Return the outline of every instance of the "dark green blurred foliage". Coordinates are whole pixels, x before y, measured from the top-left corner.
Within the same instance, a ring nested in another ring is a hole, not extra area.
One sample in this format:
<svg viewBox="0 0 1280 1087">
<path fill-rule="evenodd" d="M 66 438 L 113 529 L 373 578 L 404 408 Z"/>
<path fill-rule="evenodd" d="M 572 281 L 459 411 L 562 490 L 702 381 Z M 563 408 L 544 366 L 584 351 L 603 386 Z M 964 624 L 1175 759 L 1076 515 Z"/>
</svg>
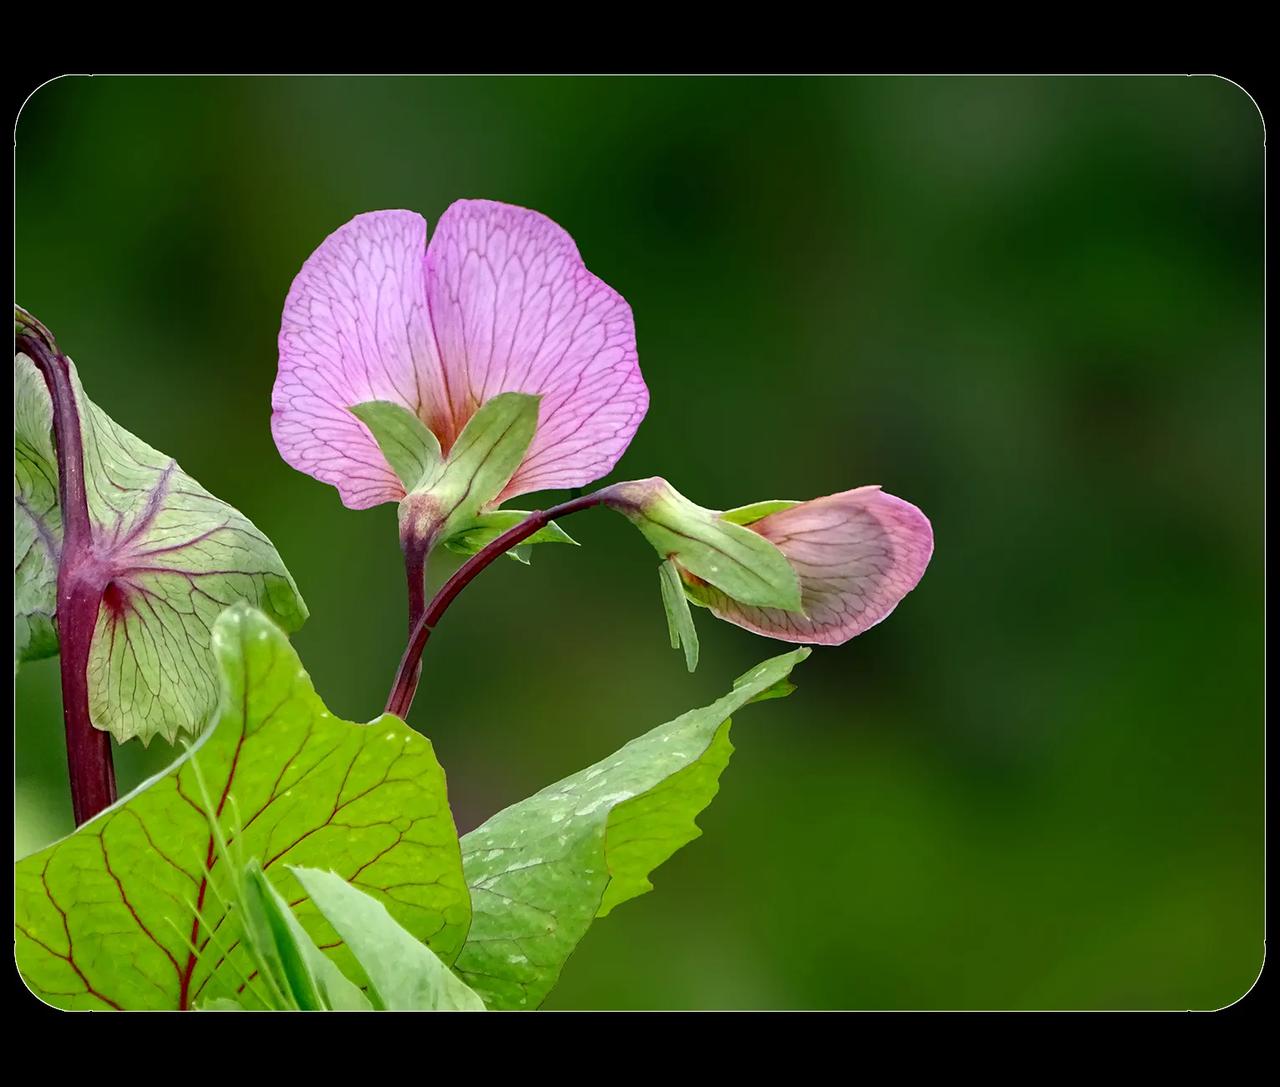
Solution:
<svg viewBox="0 0 1280 1087">
<path fill-rule="evenodd" d="M 819 651 L 797 672 L 798 694 L 743 713 L 720 796 L 701 820 L 705 836 L 656 873 L 656 890 L 597 925 L 567 968 L 552 1007 L 867 1008 L 1217 1008 L 1246 992 L 1262 963 L 1263 767 L 1263 131 L 1257 110 L 1241 89 L 1220 79 L 121 79 L 62 78 L 36 91 L 17 123 L 17 298 L 53 329 L 102 407 L 258 522 L 280 547 L 313 611 L 295 643 L 334 713 L 361 720 L 379 712 L 403 644 L 404 606 L 393 506 L 358 514 L 277 457 L 267 425 L 280 309 L 292 276 L 323 236 L 361 210 L 406 206 L 434 220 L 455 197 L 490 197 L 544 210 L 573 233 L 589 265 L 633 304 L 652 408 L 614 479 L 663 473 L 695 501 L 724 508 L 767 497 L 805 498 L 871 482 L 918 503 L 934 521 L 938 550 L 921 585 L 887 622 L 840 649 Z M 540 549 L 530 570 L 503 562 L 467 591 L 431 642 L 412 723 L 437 743 L 462 829 L 716 693 L 778 646 L 698 614 L 704 657 L 695 677 L 668 647 L 652 552 L 623 520 L 597 510 L 568 526 L 584 547 Z M 17 683 L 17 854 L 70 830 L 55 662 L 25 667 Z M 162 742 L 118 753 L 126 786 L 172 757 Z"/>
</svg>

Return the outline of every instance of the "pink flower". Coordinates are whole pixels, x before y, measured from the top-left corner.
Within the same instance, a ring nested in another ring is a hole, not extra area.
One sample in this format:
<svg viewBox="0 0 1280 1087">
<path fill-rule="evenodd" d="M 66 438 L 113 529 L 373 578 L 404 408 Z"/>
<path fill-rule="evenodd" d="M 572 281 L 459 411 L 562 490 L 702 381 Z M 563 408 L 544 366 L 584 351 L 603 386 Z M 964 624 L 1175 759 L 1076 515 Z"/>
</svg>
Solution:
<svg viewBox="0 0 1280 1087">
<path fill-rule="evenodd" d="M 648 394 L 638 366 L 632 313 L 624 298 L 586 269 L 570 236 L 546 216 L 519 207 L 483 200 L 462 200 L 448 207 L 427 245 L 427 222 L 416 213 L 396 209 L 361 214 L 329 236 L 303 265 L 287 296 L 279 339 L 279 370 L 272 397 L 272 432 L 281 455 L 292 466 L 338 488 L 343 503 L 354 510 L 404 498 L 406 492 L 368 428 L 347 409 L 368 401 L 391 401 L 413 411 L 436 436 L 445 455 L 480 405 L 501 392 L 541 394 L 537 429 L 524 459 L 496 501 L 536 490 L 581 487 L 610 471 L 630 442 L 648 406 Z"/>
<path fill-rule="evenodd" d="M 743 605 L 719 590 L 681 570 L 692 597 L 722 619 L 773 639 L 808 644 L 840 645 L 885 619 L 921 578 L 934 550 L 931 523 L 916 506 L 882 491 L 878 486 L 866 486 L 794 505 L 750 523 L 745 526 L 774 544 L 786 558 L 799 578 L 803 613 Z"/>
</svg>

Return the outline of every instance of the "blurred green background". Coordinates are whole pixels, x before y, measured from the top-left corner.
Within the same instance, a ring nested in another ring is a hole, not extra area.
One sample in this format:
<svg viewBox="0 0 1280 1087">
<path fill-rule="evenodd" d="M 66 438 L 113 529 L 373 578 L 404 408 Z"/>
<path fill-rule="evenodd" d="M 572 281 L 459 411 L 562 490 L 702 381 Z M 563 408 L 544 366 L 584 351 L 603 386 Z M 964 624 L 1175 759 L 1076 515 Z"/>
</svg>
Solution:
<svg viewBox="0 0 1280 1087">
<path fill-rule="evenodd" d="M 570 961 L 550 1008 L 1220 1008 L 1250 988 L 1263 956 L 1263 134 L 1257 109 L 1237 86 L 1217 78 L 951 79 L 719 78 L 125 79 L 63 78 L 40 88 L 22 110 L 16 133 L 17 299 L 52 328 L 103 408 L 255 520 L 278 544 L 313 612 L 295 643 L 333 712 L 362 721 L 379 712 L 402 647 L 404 603 L 393 506 L 357 514 L 277 457 L 268 425 L 281 303 L 301 262 L 330 231 L 360 211 L 404 206 L 435 220 L 456 197 L 489 197 L 543 210 L 573 234 L 589 266 L 632 303 L 652 407 L 613 479 L 665 474 L 692 498 L 720 509 L 767 497 L 806 498 L 872 482 L 919 504 L 934 521 L 937 552 L 921 585 L 886 623 L 839 649 L 820 650 L 797 672 L 798 693 L 740 714 L 734 758 L 697 840 L 656 873 L 656 890 L 597 924 Z M 652 552 L 623 520 L 599 511 L 574 520 L 581 550 L 544 549 L 529 569 L 499 564 L 459 601 L 431 644 L 412 724 L 432 737 L 446 769 L 461 830 L 726 688 L 735 676 L 782 647 L 698 614 L 704 661 L 694 677 L 668 647 Z M 55 661 L 25 667 L 16 683 L 16 856 L 70 830 Z M 160 742 L 117 753 L 125 788 L 172 757 Z"/>
</svg>

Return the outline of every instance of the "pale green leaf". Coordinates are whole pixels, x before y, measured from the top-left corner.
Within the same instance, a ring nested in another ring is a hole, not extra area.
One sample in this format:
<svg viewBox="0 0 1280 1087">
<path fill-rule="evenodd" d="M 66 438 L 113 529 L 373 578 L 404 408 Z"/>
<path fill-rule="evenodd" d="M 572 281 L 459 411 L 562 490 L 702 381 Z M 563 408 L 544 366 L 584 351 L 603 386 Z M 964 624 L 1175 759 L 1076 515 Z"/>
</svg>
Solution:
<svg viewBox="0 0 1280 1087">
<path fill-rule="evenodd" d="M 442 455 L 439 440 L 423 421 L 405 407 L 389 401 L 372 401 L 352 406 L 349 410 L 368 427 L 383 454 L 407 491 L 414 489 L 431 473 L 437 470 L 442 460 Z"/>
<path fill-rule="evenodd" d="M 762 663 L 715 704 L 689 712 L 635 740 L 606 759 L 502 811 L 462 839 L 465 873 L 472 892 L 473 920 L 467 942 L 453 967 L 492 1009 L 531 1009 L 539 1006 L 556 981 L 564 963 L 594 920 L 624 901 L 650 889 L 649 873 L 700 832 L 693 821 L 715 794 L 720 775 L 732 749 L 728 743 L 729 715 L 784 679 L 809 650 L 800 649 Z"/>
<path fill-rule="evenodd" d="M 71 371 L 83 437 L 85 486 L 96 551 L 109 570 L 87 668 L 92 722 L 121 741 L 160 735 L 171 742 L 181 733 L 198 735 L 215 709 L 218 688 L 209 634 L 223 608 L 242 600 L 261 608 L 286 631 L 297 630 L 308 614 L 293 580 L 270 541 L 245 516 L 201 487 L 174 462 L 119 426 L 85 396 L 73 365 Z M 61 525 L 48 513 L 49 488 L 56 490 L 57 468 L 48 434 L 49 398 L 41 376 L 26 355 L 15 355 L 15 391 L 23 405 L 15 435 L 15 493 L 36 515 L 27 529 L 15 510 L 15 608 L 26 611 L 26 657 L 47 646 L 52 614 L 53 554 L 61 544 Z"/>
<path fill-rule="evenodd" d="M 18 967 L 30 988 L 48 1003 L 67 1008 L 183 1008 L 209 997 L 236 998 L 237 989 L 254 968 L 241 942 L 239 921 L 225 907 L 235 875 L 218 857 L 197 782 L 197 767 L 235 855 L 258 859 L 313 941 L 351 978 L 356 963 L 333 929 L 299 892 L 286 864 L 328 867 L 384 903 L 398 922 L 452 964 L 468 929 L 470 907 L 442 771 L 429 742 L 393 716 L 383 715 L 367 725 L 350 724 L 328 714 L 283 632 L 262 614 L 240 604 L 224 613 L 213 632 L 222 691 L 216 723 L 192 751 L 66 838 L 15 865 L 15 937 Z"/>
<path fill-rule="evenodd" d="M 56 583 L 62 532 L 55 454 L 52 436 L 52 406 L 44 379 L 24 355 L 15 359 L 14 410 L 15 455 L 14 466 L 14 599 L 15 663 L 45 658 L 58 653 L 57 635 L 54 623 L 56 608 Z"/>
<path fill-rule="evenodd" d="M 401 926 L 378 900 L 358 890 L 333 872 L 293 866 L 291 870 L 311 900 L 344 941 L 361 968 L 375 1010 L 485 1010 L 481 999 L 451 972 L 433 951 Z"/>
</svg>

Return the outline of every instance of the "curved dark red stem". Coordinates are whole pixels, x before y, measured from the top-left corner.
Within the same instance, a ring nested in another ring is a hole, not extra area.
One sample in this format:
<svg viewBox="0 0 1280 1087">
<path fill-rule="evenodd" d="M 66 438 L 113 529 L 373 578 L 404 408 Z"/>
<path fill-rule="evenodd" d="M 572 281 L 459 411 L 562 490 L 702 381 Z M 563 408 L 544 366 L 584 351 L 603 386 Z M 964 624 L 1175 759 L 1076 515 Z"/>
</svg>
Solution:
<svg viewBox="0 0 1280 1087">
<path fill-rule="evenodd" d="M 117 800 L 110 735 L 93 727 L 90 716 L 87 669 L 92 636 L 109 573 L 95 555 L 85 487 L 82 432 L 67 359 L 59 352 L 50 332 L 23 311 L 18 320 L 27 330 L 15 335 L 15 346 L 32 360 L 46 381 L 52 402 L 63 538 L 58 570 L 56 611 L 69 777 L 76 825 L 84 823 Z"/>
<path fill-rule="evenodd" d="M 445 583 L 432 599 L 412 629 L 384 710 L 404 719 L 412 704 L 417 686 L 422 654 L 432 631 L 455 598 L 483 569 L 506 552 L 553 521 L 584 509 L 603 504 L 610 496 L 611 487 L 590 494 L 574 498 L 546 510 L 535 512 L 491 542 L 464 563 Z"/>
</svg>

